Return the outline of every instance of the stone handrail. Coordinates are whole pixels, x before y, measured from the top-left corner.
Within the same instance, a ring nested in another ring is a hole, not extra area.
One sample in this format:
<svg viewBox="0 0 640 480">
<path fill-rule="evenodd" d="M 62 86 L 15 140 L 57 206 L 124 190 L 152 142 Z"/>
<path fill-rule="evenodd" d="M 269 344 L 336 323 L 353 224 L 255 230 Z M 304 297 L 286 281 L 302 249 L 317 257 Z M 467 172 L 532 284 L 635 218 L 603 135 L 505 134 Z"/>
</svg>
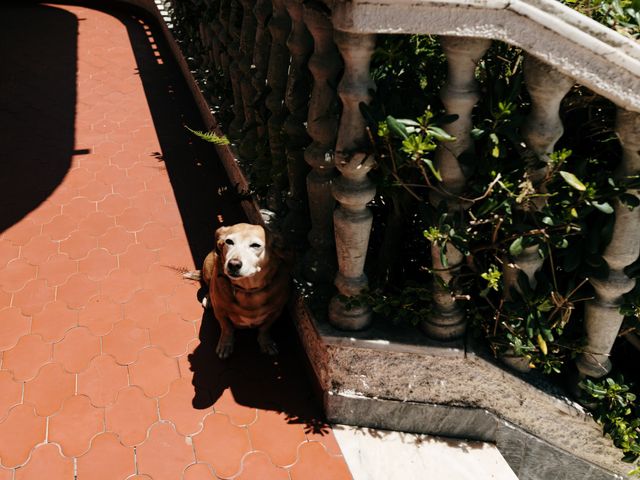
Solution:
<svg viewBox="0 0 640 480">
<path fill-rule="evenodd" d="M 300 247 L 301 219 L 308 220 L 309 244 L 303 269 L 312 282 L 333 277 L 338 291 L 329 305 L 329 322 L 343 330 L 367 328 L 372 317 L 368 307 L 348 305 L 348 300 L 368 287 L 364 268 L 373 217 L 367 206 L 376 193 L 368 173 L 376 162 L 368 153 L 365 123 L 358 105 L 370 102 L 370 91 L 375 87 L 368 72 L 377 34 L 427 34 L 440 36 L 448 64 L 448 77 L 440 96 L 448 114 L 458 114 L 458 119 L 444 128 L 457 139 L 435 155 L 447 192 L 461 193 L 467 183 L 457 157 L 473 147 L 471 112 L 478 98 L 474 69 L 494 39 L 522 48 L 527 54 L 524 67 L 532 108 L 521 131 L 533 160 L 546 160 L 563 132 L 559 111 L 563 97 L 576 82 L 613 102 L 618 108 L 616 131 L 624 151 L 618 175 L 640 174 L 640 45 L 553 0 L 359 0 L 331 2 L 291 0 L 203 0 L 202 4 L 217 10 L 217 18 L 211 25 L 201 24 L 201 43 L 210 50 L 208 69 L 222 72 L 233 89 L 234 117 L 228 129 L 244 161 L 269 162 L 268 158 L 256 158 L 256 141 L 268 143 L 272 172 L 287 167 L 286 179 L 276 178 L 266 204 L 276 210 L 284 206 L 281 195 L 288 176 L 288 214 L 283 223 Z M 630 211 L 619 202 L 614 207 L 617 220 L 611 243 L 603 256 L 611 268 L 608 278 L 592 281 L 597 297 L 587 305 L 585 323 L 587 346 L 576 362 L 581 375 L 600 377 L 612 368 L 608 358 L 623 318 L 617 311 L 622 296 L 636 284 L 622 272 L 640 254 L 640 208 Z M 463 313 L 447 289 L 439 286 L 434 293 L 434 315 L 422 328 L 430 337 L 448 341 L 465 334 Z M 506 291 L 516 286 L 517 271 L 524 270 L 531 284 L 543 262 L 530 247 L 504 269 Z M 449 269 L 440 269 L 442 254 L 435 245 L 431 254 L 442 285 L 451 281 L 463 257 L 454 247 L 447 247 Z M 522 161 L 534 184 L 545 172 L 532 170 Z M 452 200 L 448 208 L 455 211 L 466 207 Z M 332 248 L 331 229 L 335 234 L 335 254 Z M 337 106 L 338 98 L 342 104 L 341 114 Z M 170 0 L 177 5 L 183 0 Z"/>
</svg>

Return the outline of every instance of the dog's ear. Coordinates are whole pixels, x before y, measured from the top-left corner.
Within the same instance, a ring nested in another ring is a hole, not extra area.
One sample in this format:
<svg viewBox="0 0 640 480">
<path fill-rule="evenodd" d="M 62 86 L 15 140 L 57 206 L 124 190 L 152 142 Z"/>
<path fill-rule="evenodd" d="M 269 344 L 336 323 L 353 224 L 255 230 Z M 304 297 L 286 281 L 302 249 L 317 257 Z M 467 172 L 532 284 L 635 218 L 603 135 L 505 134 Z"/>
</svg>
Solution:
<svg viewBox="0 0 640 480">
<path fill-rule="evenodd" d="M 224 244 L 224 237 L 229 229 L 229 227 L 223 226 L 218 228 L 215 232 L 215 249 L 217 253 L 221 253 L 222 247 L 223 242 Z"/>
</svg>

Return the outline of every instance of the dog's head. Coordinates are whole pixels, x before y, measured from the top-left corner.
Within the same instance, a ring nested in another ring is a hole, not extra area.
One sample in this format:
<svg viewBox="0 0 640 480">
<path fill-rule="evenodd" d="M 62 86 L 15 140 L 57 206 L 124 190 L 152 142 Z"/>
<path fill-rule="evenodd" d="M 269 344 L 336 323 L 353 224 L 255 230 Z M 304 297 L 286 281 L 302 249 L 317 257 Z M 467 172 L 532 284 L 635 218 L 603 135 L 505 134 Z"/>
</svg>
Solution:
<svg viewBox="0 0 640 480">
<path fill-rule="evenodd" d="M 267 265 L 270 260 L 270 251 L 267 233 L 263 226 L 240 223 L 232 226 L 224 226 L 216 229 L 216 249 L 220 257 L 225 275 L 233 279 L 239 279 L 253 276 L 261 272 Z"/>
</svg>

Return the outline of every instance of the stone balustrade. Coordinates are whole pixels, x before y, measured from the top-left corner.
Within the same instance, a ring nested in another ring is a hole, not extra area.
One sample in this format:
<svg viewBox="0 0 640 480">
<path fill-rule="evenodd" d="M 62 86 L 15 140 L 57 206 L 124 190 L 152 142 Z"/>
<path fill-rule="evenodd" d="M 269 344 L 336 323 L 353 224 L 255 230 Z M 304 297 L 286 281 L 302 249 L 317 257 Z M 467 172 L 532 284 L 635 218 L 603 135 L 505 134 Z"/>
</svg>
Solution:
<svg viewBox="0 0 640 480">
<path fill-rule="evenodd" d="M 548 158 L 563 133 L 561 101 L 576 83 L 613 102 L 618 108 L 616 131 L 623 149 L 619 176 L 640 174 L 640 46 L 553 0 L 359 0 L 330 2 L 290 0 L 222 0 L 210 6 L 217 11 L 209 25 L 201 24 L 201 43 L 211 49 L 210 62 L 223 74 L 232 90 L 234 118 L 226 130 L 243 162 L 264 162 L 261 171 L 271 171 L 271 188 L 261 205 L 285 216 L 282 223 L 299 249 L 308 243 L 302 269 L 308 281 L 333 282 L 337 290 L 329 305 L 328 321 L 342 331 L 364 329 L 372 322 L 369 307 L 349 301 L 369 287 L 365 270 L 372 219 L 369 204 L 377 193 L 368 173 L 376 164 L 360 105 L 369 103 L 374 86 L 369 70 L 377 35 L 426 34 L 439 36 L 448 64 L 448 77 L 440 95 L 447 114 L 456 114 L 458 119 L 444 127 L 456 140 L 436 152 L 435 163 L 442 176 L 442 188 L 429 197 L 434 205 L 444 198 L 452 215 L 468 208 L 460 199 L 468 180 L 458 157 L 475 148 L 471 135 L 473 110 L 480 98 L 474 71 L 493 41 L 502 41 L 525 50 L 524 75 L 532 106 L 521 131 L 525 142 L 522 168 L 537 190 L 547 171 Z M 612 240 L 604 255 L 609 267 L 609 277 L 592 281 L 596 295 L 586 308 L 586 346 L 576 362 L 581 375 L 601 377 L 612 368 L 608 357 L 623 319 L 618 310 L 622 295 L 632 289 L 636 282 L 625 275 L 624 268 L 636 260 L 640 252 L 640 208 L 631 211 L 619 202 L 614 206 L 616 219 Z M 447 341 L 461 337 L 465 331 L 465 319 L 452 286 L 465 255 L 449 244 L 444 252 L 434 244 L 431 254 L 436 277 L 433 316 L 421 326 L 425 333 L 434 339 Z M 519 288 L 515 279 L 522 270 L 532 286 L 544 261 L 533 247 L 524 248 L 520 255 L 504 264 L 505 292 Z M 543 208 L 543 200 L 527 208 Z"/>
</svg>

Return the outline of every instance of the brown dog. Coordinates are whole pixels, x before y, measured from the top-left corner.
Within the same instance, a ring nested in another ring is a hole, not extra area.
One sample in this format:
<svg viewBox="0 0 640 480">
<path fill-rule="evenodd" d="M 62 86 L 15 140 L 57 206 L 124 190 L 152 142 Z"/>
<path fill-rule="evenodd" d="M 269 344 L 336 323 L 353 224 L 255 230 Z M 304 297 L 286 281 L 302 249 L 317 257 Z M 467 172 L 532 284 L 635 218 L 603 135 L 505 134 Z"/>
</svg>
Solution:
<svg viewBox="0 0 640 480">
<path fill-rule="evenodd" d="M 290 269 L 285 255 L 274 245 L 273 236 L 261 226 L 241 223 L 231 226 L 218 228 L 215 235 L 216 247 L 205 259 L 202 271 L 202 279 L 209 287 L 209 296 L 214 313 L 221 327 L 221 333 L 216 350 L 217 355 L 223 359 L 228 357 L 233 350 L 235 328 L 258 327 L 258 342 L 262 352 L 273 355 L 278 353 L 277 347 L 270 335 L 269 330 L 274 321 L 281 315 L 290 295 Z"/>
</svg>

